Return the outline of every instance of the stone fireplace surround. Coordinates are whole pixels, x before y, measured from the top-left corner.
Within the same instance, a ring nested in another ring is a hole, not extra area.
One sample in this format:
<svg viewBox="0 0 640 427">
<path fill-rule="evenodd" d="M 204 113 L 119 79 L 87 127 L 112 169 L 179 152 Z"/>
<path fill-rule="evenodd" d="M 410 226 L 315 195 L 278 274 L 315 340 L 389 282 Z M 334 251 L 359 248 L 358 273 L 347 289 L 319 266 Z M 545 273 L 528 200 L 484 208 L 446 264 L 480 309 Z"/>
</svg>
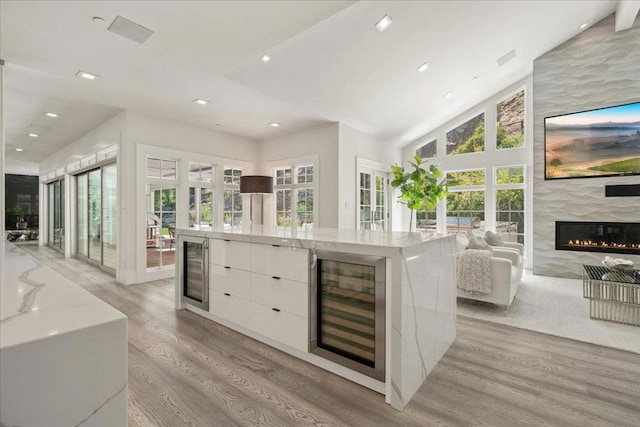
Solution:
<svg viewBox="0 0 640 427">
<path fill-rule="evenodd" d="M 572 38 L 534 60 L 533 85 L 534 142 L 533 193 L 533 274 L 580 279 L 583 264 L 599 264 L 607 254 L 602 252 L 555 250 L 555 231 L 556 221 L 624 222 L 631 223 L 640 223 L 640 197 L 606 197 L 604 188 L 608 185 L 631 185 L 640 183 L 640 176 L 551 180 L 544 180 L 544 117 L 640 101 L 640 93 L 629 89 L 640 86 L 640 74 L 634 64 L 640 63 L 640 19 L 628 30 L 615 32 L 615 15 L 611 15 Z M 640 269 L 640 254 L 610 254 L 611 257 L 629 259 Z"/>
</svg>

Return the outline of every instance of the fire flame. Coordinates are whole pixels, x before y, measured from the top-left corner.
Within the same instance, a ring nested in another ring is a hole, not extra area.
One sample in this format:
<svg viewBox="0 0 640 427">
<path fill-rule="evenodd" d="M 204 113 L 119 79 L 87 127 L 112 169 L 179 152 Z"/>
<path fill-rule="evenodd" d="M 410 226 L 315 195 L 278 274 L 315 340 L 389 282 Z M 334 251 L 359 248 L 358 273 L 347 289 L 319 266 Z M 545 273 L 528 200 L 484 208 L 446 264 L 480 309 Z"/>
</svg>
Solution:
<svg viewBox="0 0 640 427">
<path fill-rule="evenodd" d="M 568 245 L 571 246 L 579 246 L 598 247 L 619 248 L 640 249 L 640 243 L 636 244 L 627 244 L 621 243 L 600 241 L 600 242 L 589 239 L 583 240 L 578 239 L 574 240 L 569 240 Z"/>
</svg>

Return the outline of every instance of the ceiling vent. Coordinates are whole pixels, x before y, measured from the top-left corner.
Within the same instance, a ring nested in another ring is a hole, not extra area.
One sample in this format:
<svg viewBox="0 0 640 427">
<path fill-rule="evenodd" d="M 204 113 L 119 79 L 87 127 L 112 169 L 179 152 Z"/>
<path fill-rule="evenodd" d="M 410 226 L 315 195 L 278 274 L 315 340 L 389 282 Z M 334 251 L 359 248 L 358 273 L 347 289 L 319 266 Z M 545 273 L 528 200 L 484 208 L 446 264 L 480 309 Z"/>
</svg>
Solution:
<svg viewBox="0 0 640 427">
<path fill-rule="evenodd" d="M 497 59 L 497 63 L 500 67 L 504 65 L 516 57 L 516 53 L 515 49 L 513 49 L 503 56 Z"/>
<path fill-rule="evenodd" d="M 153 31 L 140 25 L 121 16 L 117 16 L 108 28 L 108 30 L 123 37 L 141 44 L 145 42 L 153 33 Z"/>
</svg>

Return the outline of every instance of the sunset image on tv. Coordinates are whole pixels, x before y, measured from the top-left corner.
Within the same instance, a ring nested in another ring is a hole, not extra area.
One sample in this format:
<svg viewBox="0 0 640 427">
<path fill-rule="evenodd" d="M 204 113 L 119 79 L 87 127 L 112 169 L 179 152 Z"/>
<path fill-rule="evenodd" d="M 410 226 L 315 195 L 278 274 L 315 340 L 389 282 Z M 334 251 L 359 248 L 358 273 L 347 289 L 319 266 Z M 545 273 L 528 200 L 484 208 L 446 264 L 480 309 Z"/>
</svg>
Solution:
<svg viewBox="0 0 640 427">
<path fill-rule="evenodd" d="M 631 104 L 545 118 L 545 179 L 556 179 L 640 174 L 640 102 Z"/>
</svg>

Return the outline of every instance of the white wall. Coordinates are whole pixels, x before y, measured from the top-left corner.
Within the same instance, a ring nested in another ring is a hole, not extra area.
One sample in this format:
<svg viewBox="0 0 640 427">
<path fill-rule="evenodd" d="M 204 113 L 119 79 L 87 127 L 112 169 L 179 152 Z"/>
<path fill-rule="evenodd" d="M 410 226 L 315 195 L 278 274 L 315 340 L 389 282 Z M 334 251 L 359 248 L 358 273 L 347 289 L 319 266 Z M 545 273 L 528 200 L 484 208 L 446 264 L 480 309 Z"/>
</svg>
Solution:
<svg viewBox="0 0 640 427">
<path fill-rule="evenodd" d="M 26 175 L 35 176 L 39 176 L 39 164 L 37 163 L 27 162 L 13 159 L 9 159 L 5 158 L 4 167 L 4 173 L 7 174 Z"/>
<path fill-rule="evenodd" d="M 339 163 L 338 216 L 338 226 L 342 229 L 355 229 L 357 218 L 357 179 L 356 158 L 359 157 L 386 165 L 386 170 L 390 172 L 390 165 L 402 162 L 402 152 L 400 148 L 342 123 L 339 123 L 339 142 L 338 155 Z M 401 217 L 398 211 L 394 209 L 397 205 L 393 197 L 389 206 L 392 214 L 392 230 L 400 230 L 402 226 Z"/>
<path fill-rule="evenodd" d="M 138 192 L 145 185 L 138 185 L 136 174 L 137 162 L 136 147 L 140 145 L 177 150 L 184 152 L 200 153 L 205 155 L 236 159 L 255 163 L 257 158 L 257 143 L 253 140 L 216 131 L 210 129 L 129 110 L 127 117 L 127 124 L 123 147 L 120 152 L 121 168 L 120 176 L 121 200 L 133 212 L 128 212 L 125 221 L 123 215 L 120 224 L 120 234 L 122 238 L 120 249 L 120 258 L 127 257 L 121 265 L 123 274 L 120 281 L 124 283 L 136 283 L 147 276 L 144 271 L 139 271 L 144 264 L 139 258 L 145 253 L 135 250 L 145 243 L 136 237 L 140 235 L 140 227 L 146 227 L 145 212 L 138 212 Z"/>
<path fill-rule="evenodd" d="M 532 206 L 533 170 L 533 101 L 532 76 L 528 76 L 503 90 L 488 99 L 468 110 L 441 126 L 406 146 L 403 150 L 403 158 L 405 162 L 409 161 L 415 154 L 417 148 L 427 142 L 437 138 L 437 157 L 430 160 L 430 164 L 436 164 L 443 171 L 463 170 L 485 168 L 486 174 L 485 208 L 488 213 L 494 212 L 491 206 L 495 206 L 495 190 L 492 175 L 492 168 L 497 167 L 519 165 L 525 165 L 526 188 L 525 193 L 525 242 L 526 250 L 525 268 L 532 268 L 532 250 L 533 230 L 532 226 L 533 210 Z M 497 150 L 496 145 L 496 128 L 495 124 L 497 119 L 496 104 L 525 88 L 525 146 L 520 148 Z M 474 153 L 451 156 L 446 156 L 446 132 L 483 112 L 485 116 L 485 151 L 480 153 Z M 439 203 L 438 210 L 439 216 L 438 225 L 440 230 L 444 231 L 445 200 Z M 495 229 L 495 216 L 487 214 L 485 221 L 485 229 Z M 405 207 L 405 217 L 408 222 L 408 211 Z"/>
<path fill-rule="evenodd" d="M 320 183 L 318 199 L 319 207 L 318 227 L 338 227 L 338 163 L 338 149 L 339 127 L 338 123 L 330 123 L 299 132 L 261 141 L 259 145 L 259 159 L 261 167 L 261 173 L 266 173 L 265 164 L 281 160 L 313 156 L 317 156 L 319 164 L 315 167 L 319 169 Z"/>
<path fill-rule="evenodd" d="M 134 283 L 138 280 L 136 248 L 141 243 L 136 241 L 137 227 L 144 227 L 144 222 L 140 223 L 136 205 L 137 200 L 136 169 L 136 148 L 138 144 L 205 154 L 209 155 L 255 162 L 257 158 L 257 145 L 256 141 L 219 132 L 205 128 L 131 111 L 124 111 L 40 163 L 39 168 L 42 175 L 67 165 L 112 144 L 118 144 L 118 202 L 120 207 L 119 226 L 117 280 L 122 283 Z M 73 212 L 73 197 L 67 197 L 66 206 L 67 212 Z M 71 179 L 66 179 L 67 194 L 73 194 Z M 72 223 L 68 214 L 66 228 L 71 231 Z M 41 212 L 42 219 L 46 216 L 46 212 Z"/>
</svg>

